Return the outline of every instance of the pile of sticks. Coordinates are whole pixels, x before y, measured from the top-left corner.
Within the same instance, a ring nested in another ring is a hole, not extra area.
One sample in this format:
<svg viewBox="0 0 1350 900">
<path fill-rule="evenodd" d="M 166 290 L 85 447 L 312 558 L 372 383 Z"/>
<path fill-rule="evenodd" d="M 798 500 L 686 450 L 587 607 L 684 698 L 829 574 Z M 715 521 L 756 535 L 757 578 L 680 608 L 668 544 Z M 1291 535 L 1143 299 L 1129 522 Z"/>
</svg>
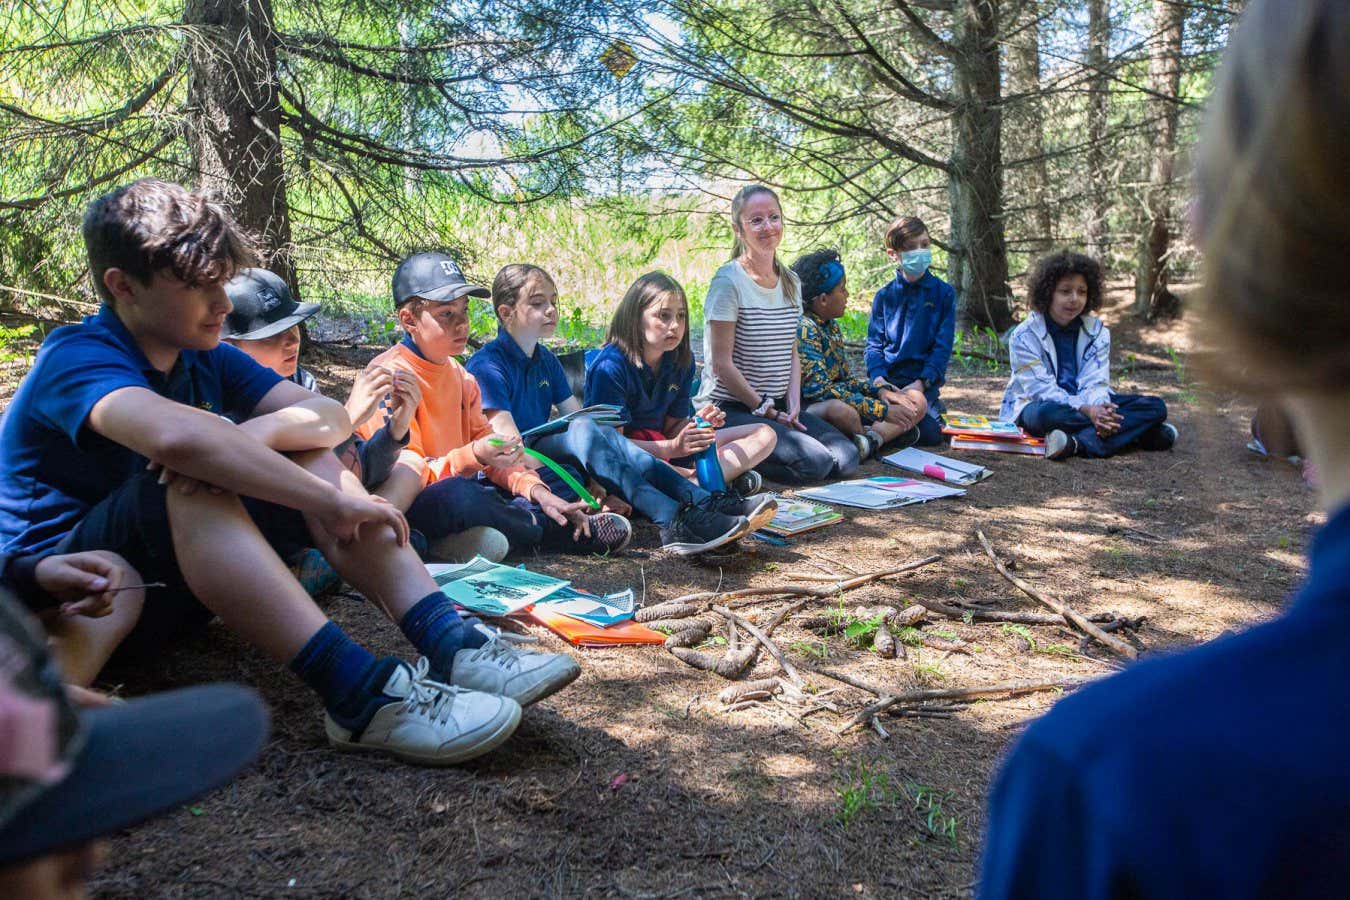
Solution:
<svg viewBox="0 0 1350 900">
<path fill-rule="evenodd" d="M 803 671 L 871 694 L 875 699 L 863 706 L 837 730 L 841 733 L 868 726 L 884 737 L 888 735 L 880 720 L 881 714 L 915 718 L 950 717 L 964 702 L 1076 687 L 1089 679 L 1032 680 L 961 688 L 897 690 L 869 684 L 848 674 L 791 660 L 773 639 L 774 632 L 793 616 L 803 616 L 796 623 L 809 629 L 828 630 L 838 626 L 839 620 L 810 607 L 829 601 L 840 602 L 843 595 L 860 587 L 907 574 L 939 562 L 942 556 L 933 555 L 895 567 L 846 577 L 834 574 L 794 574 L 791 579 L 813 583 L 693 593 L 638 611 L 635 620 L 668 632 L 665 648 L 685 664 L 734 682 L 718 695 L 729 712 L 771 701 L 783 704 L 796 719 L 823 710 L 842 712 L 832 700 L 804 677 Z M 905 648 L 897 633 L 930 649 L 951 653 L 971 651 L 968 642 L 923 632 L 918 626 L 937 616 L 972 624 L 1007 623 L 1027 625 L 1067 625 L 1082 635 L 1084 646 L 1093 641 L 1123 659 L 1134 660 L 1139 648 L 1118 636 L 1137 630 L 1143 622 L 1110 614 L 1082 615 L 1065 603 L 1014 576 L 995 551 L 979 525 L 974 533 L 999 574 L 1051 613 L 995 609 L 918 598 L 904 609 L 891 606 L 855 607 L 852 618 L 876 624 L 871 646 L 883 658 L 905 658 Z M 758 623 L 737 611 L 749 606 L 785 599 L 789 601 Z M 725 633 L 726 650 L 717 656 L 704 646 L 710 638 Z M 773 663 L 770 670 L 753 671 L 765 653 Z"/>
</svg>

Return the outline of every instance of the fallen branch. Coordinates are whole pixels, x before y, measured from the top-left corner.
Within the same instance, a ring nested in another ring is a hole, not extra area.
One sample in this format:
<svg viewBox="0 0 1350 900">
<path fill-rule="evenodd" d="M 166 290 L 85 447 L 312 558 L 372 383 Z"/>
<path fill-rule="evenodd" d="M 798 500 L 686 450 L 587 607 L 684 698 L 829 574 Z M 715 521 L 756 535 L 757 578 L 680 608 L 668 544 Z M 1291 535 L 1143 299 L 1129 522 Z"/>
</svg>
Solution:
<svg viewBox="0 0 1350 900">
<path fill-rule="evenodd" d="M 719 700 L 724 704 L 729 705 L 748 700 L 768 700 L 781 689 L 781 681 L 777 678 L 768 678 L 738 683 L 730 686 L 719 693 Z"/>
<path fill-rule="evenodd" d="M 820 587 L 786 585 L 770 587 L 748 588 L 725 592 L 717 591 L 695 593 L 682 596 L 669 602 L 675 604 L 690 604 L 714 600 L 725 603 L 736 599 L 787 596 L 827 599 L 849 590 L 886 578 L 912 571 L 941 560 L 940 554 L 931 556 L 896 567 L 840 580 L 830 580 Z"/>
<path fill-rule="evenodd" d="M 1012 574 L 999 558 L 981 528 L 977 525 L 976 534 L 986 553 L 993 562 L 996 569 L 1005 579 L 1030 597 L 1063 617 L 1067 622 L 1085 632 L 1102 644 L 1117 653 L 1129 659 L 1137 659 L 1138 651 L 1128 643 L 1105 632 L 1071 607 L 1052 597 L 1042 594 L 1030 585 Z"/>
<path fill-rule="evenodd" d="M 1051 682 L 1035 681 L 1020 681 L 980 687 L 962 688 L 927 689 L 917 690 L 888 695 L 865 707 L 836 732 L 842 734 L 854 728 L 866 725 L 878 714 L 897 705 L 914 704 L 932 700 L 973 699 L 997 695 L 1017 696 L 1022 694 L 1080 686 L 1091 679 L 1071 679 Z"/>
<path fill-rule="evenodd" d="M 915 603 L 935 613 L 954 620 L 967 621 L 971 623 L 1008 623 L 1039 626 L 1051 626 L 1063 624 L 1064 620 L 1062 616 L 1039 612 L 969 609 L 945 604 L 940 601 L 921 598 L 915 598 Z M 1089 621 L 1111 626 L 1103 629 L 1109 631 L 1122 626 L 1112 624 L 1118 621 L 1117 617 L 1109 613 L 1096 613 L 1087 617 Z"/>
<path fill-rule="evenodd" d="M 712 610 L 725 618 L 734 625 L 744 630 L 758 641 L 782 667 L 785 674 L 794 685 L 801 686 L 803 682 L 800 673 L 768 636 L 756 626 L 722 606 L 713 604 Z"/>
</svg>

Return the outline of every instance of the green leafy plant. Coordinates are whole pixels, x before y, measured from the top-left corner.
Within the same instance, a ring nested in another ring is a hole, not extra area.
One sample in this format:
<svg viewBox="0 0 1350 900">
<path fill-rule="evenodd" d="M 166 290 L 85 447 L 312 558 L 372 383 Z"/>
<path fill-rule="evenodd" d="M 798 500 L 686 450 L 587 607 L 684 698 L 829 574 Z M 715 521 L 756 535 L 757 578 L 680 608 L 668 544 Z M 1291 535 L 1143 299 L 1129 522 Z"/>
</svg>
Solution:
<svg viewBox="0 0 1350 900">
<path fill-rule="evenodd" d="M 11 345 L 20 341 L 32 338 L 37 331 L 37 327 L 34 323 L 12 327 L 0 326 L 0 363 L 20 359 L 26 359 L 30 356 L 29 352 L 12 349 Z"/>
<path fill-rule="evenodd" d="M 906 784 L 906 790 L 913 799 L 913 806 L 927 830 L 932 836 L 949 841 L 953 849 L 958 849 L 959 845 L 958 833 L 960 825 L 960 818 L 947 812 L 944 808 L 944 803 L 950 799 L 950 794 L 940 792 L 931 787 L 910 782 Z"/>
<path fill-rule="evenodd" d="M 873 773 L 865 763 L 859 763 L 852 770 L 839 774 L 836 779 L 835 789 L 838 796 L 838 807 L 834 819 L 847 828 L 856 817 L 868 810 L 895 806 L 899 795 L 890 783 L 889 778 L 885 772 Z"/>
</svg>

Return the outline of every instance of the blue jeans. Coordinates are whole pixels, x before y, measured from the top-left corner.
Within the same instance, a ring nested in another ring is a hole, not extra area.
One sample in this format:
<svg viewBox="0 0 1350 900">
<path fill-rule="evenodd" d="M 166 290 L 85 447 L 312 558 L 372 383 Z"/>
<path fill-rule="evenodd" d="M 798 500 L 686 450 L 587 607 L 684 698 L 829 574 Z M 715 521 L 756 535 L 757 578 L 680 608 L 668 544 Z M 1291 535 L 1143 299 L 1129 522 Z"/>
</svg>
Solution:
<svg viewBox="0 0 1350 900">
<path fill-rule="evenodd" d="M 1018 417 L 1018 424 L 1035 437 L 1042 437 L 1055 429 L 1064 431 L 1077 439 L 1081 455 L 1093 458 L 1109 457 L 1139 442 L 1166 421 L 1167 409 L 1164 401 L 1157 397 L 1142 395 L 1126 395 L 1110 393 L 1110 400 L 1117 405 L 1122 424 L 1118 432 L 1105 438 L 1098 436 L 1092 422 L 1078 410 L 1066 404 L 1053 401 L 1034 401 L 1026 405 Z"/>
<path fill-rule="evenodd" d="M 946 438 L 941 431 L 941 422 L 930 413 L 926 413 L 918 423 L 919 433 L 918 446 L 934 446 L 942 443 Z"/>
<path fill-rule="evenodd" d="M 747 407 L 737 402 L 725 401 L 719 404 L 726 415 L 725 426 L 768 425 L 777 435 L 777 443 L 771 455 L 756 467 L 762 474 L 775 481 L 786 484 L 802 484 L 823 481 L 832 477 L 846 478 L 855 474 L 859 465 L 858 451 L 851 438 L 822 419 L 803 411 L 799 419 L 807 432 L 797 431 L 774 420 L 754 415 Z M 779 408 L 787 408 L 780 400 Z"/>
<path fill-rule="evenodd" d="M 682 502 L 698 503 L 708 497 L 708 492 L 684 477 L 669 465 L 636 445 L 612 427 L 598 426 L 590 420 L 579 420 L 571 423 L 565 431 L 545 436 L 531 443 L 532 448 L 561 464 L 582 472 L 633 506 L 634 510 L 660 526 L 673 522 Z M 545 468 L 537 472 L 555 494 L 572 498 L 573 494 L 552 471 Z"/>
<path fill-rule="evenodd" d="M 410 526 L 433 541 L 478 526 L 491 527 L 503 533 L 514 551 L 533 547 L 565 551 L 572 545 L 571 528 L 560 526 L 541 512 L 537 506 L 525 498 L 510 496 L 489 481 L 463 477 L 448 477 L 433 483 L 422 490 L 410 506 L 406 516 Z"/>
</svg>

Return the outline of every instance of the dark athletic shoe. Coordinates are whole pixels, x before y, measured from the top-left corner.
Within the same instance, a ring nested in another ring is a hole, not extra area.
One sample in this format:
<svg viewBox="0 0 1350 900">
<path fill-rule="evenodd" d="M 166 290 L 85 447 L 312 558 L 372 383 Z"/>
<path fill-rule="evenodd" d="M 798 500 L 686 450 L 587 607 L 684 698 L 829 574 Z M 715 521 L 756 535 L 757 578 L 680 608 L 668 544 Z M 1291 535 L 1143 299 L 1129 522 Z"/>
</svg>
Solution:
<svg viewBox="0 0 1350 900">
<path fill-rule="evenodd" d="M 1164 423 L 1150 429 L 1139 438 L 1139 446 L 1146 451 L 1163 451 L 1171 449 L 1179 436 L 1178 430 L 1172 423 Z"/>
<path fill-rule="evenodd" d="M 626 547 L 632 537 L 632 526 L 628 519 L 616 513 L 605 512 L 587 516 L 590 532 L 590 537 L 583 536 L 574 543 L 576 551 L 600 554 L 616 553 Z"/>
<path fill-rule="evenodd" d="M 899 436 L 888 445 L 899 451 L 917 444 L 921 436 L 921 429 L 916 425 Z"/>
<path fill-rule="evenodd" d="M 1061 430 L 1053 430 L 1046 436 L 1046 459 L 1060 461 L 1076 455 L 1078 451 L 1078 443 L 1076 438 Z"/>
<path fill-rule="evenodd" d="M 678 555 L 687 556 L 705 552 L 732 542 L 750 530 L 750 522 L 743 516 L 730 516 L 711 509 L 683 503 L 674 520 L 661 528 L 662 548 Z"/>
<path fill-rule="evenodd" d="M 750 522 L 750 531 L 758 530 L 772 521 L 777 511 L 776 499 L 770 494 L 764 493 L 745 498 L 735 491 L 715 491 L 701 506 L 730 517 L 743 517 Z"/>
<path fill-rule="evenodd" d="M 760 492 L 763 484 L 762 476 L 756 471 L 752 469 L 745 472 L 735 478 L 729 486 L 732 491 L 744 497 L 748 497 Z"/>
</svg>

